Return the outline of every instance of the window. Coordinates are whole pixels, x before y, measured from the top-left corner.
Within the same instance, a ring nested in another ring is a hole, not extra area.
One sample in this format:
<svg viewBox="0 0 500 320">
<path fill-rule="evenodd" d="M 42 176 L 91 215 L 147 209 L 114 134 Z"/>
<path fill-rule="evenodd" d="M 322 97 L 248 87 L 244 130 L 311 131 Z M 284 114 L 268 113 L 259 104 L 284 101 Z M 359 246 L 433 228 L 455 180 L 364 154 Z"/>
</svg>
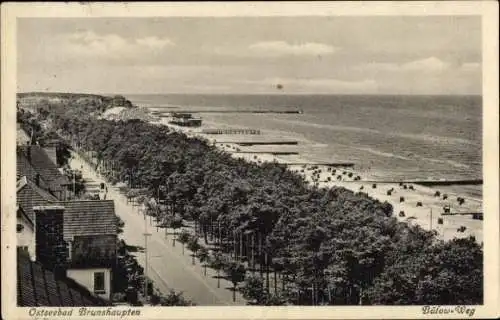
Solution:
<svg viewBox="0 0 500 320">
<path fill-rule="evenodd" d="M 95 272 L 94 275 L 94 292 L 97 294 L 103 294 L 106 292 L 105 289 L 105 276 L 104 272 Z"/>
<path fill-rule="evenodd" d="M 17 224 L 16 229 L 17 229 L 17 233 L 21 233 L 24 228 L 25 227 L 21 224 Z"/>
</svg>

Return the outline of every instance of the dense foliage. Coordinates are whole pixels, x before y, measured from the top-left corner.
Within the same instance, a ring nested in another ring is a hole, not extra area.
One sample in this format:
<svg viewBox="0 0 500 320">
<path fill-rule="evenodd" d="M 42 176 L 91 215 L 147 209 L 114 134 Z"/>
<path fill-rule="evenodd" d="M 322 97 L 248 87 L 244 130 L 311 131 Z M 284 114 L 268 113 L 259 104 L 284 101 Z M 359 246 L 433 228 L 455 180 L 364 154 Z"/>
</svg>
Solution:
<svg viewBox="0 0 500 320">
<path fill-rule="evenodd" d="M 434 233 L 398 221 L 393 215 L 392 205 L 375 200 L 362 193 L 354 193 L 343 188 L 321 189 L 309 186 L 302 178 L 276 163 L 253 164 L 233 158 L 204 141 L 140 121 L 115 122 L 96 119 L 73 108 L 68 108 L 63 112 L 54 113 L 52 125 L 70 141 L 88 151 L 93 151 L 100 168 L 110 180 L 127 182 L 131 188 L 145 188 L 150 196 L 165 204 L 167 209 L 153 211 L 159 221 L 171 221 L 173 217 L 194 221 L 205 243 L 215 244 L 220 251 L 232 257 L 233 267 L 224 271 L 236 285 L 246 279 L 239 272 L 242 264 L 250 272 L 260 272 L 260 280 L 247 278 L 246 294 L 260 290 L 266 291 L 262 304 L 404 304 L 481 304 L 483 299 L 483 249 L 472 239 L 454 240 L 446 243 L 436 239 Z M 210 265 L 224 270 L 216 258 Z"/>
</svg>

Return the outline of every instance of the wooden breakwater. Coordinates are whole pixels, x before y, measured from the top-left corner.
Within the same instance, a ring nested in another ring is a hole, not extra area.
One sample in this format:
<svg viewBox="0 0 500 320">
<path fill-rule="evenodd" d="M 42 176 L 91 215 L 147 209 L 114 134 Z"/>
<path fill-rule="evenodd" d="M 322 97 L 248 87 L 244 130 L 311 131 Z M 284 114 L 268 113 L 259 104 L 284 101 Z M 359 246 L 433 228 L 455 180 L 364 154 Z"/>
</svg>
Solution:
<svg viewBox="0 0 500 320">
<path fill-rule="evenodd" d="M 350 168 L 354 167 L 355 164 L 350 162 L 342 162 L 326 163 L 322 163 L 304 162 L 279 162 L 285 165 L 307 166 L 317 166 L 336 167 L 346 167 Z"/>
<path fill-rule="evenodd" d="M 264 154 L 281 155 L 296 155 L 300 154 L 298 152 L 290 151 L 236 151 L 233 153 L 246 154 Z"/>
<path fill-rule="evenodd" d="M 462 185 L 483 185 L 483 179 L 457 179 L 435 180 L 414 179 L 396 180 L 377 180 L 371 179 L 369 180 L 363 180 L 364 182 L 371 183 L 381 183 L 392 184 L 396 183 L 411 184 L 416 184 L 426 186 L 439 186 Z"/>
<path fill-rule="evenodd" d="M 221 144 L 236 144 L 240 146 L 244 146 L 263 145 L 298 145 L 298 141 L 288 141 L 282 140 L 284 141 L 279 141 L 273 140 L 275 141 L 216 141 L 216 143 Z"/>
<path fill-rule="evenodd" d="M 189 114 L 198 113 L 239 113 L 262 114 L 303 114 L 303 110 L 299 109 L 291 110 L 277 110 L 265 109 L 261 110 L 257 109 L 253 110 L 218 110 L 214 109 L 202 110 L 180 110 L 182 109 L 174 111 L 181 113 L 191 113 Z M 163 115 L 168 115 L 172 112 L 167 112 L 157 111 Z"/>
<path fill-rule="evenodd" d="M 227 128 L 223 129 L 202 129 L 199 133 L 206 134 L 237 134 L 256 135 L 260 135 L 261 131 L 257 129 L 236 128 Z"/>
</svg>

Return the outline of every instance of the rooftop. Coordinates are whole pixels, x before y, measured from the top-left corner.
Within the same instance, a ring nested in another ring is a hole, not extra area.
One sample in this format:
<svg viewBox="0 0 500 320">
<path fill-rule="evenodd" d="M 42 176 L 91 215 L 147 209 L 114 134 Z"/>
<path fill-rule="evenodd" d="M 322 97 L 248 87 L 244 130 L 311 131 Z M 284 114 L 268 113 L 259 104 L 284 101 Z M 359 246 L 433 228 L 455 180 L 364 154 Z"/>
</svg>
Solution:
<svg viewBox="0 0 500 320">
<path fill-rule="evenodd" d="M 33 207 L 38 206 L 49 205 L 50 203 L 58 201 L 58 199 L 50 193 L 36 185 L 35 183 L 28 179 L 25 176 L 17 181 L 17 191 L 16 195 L 17 201 L 17 205 L 22 208 L 25 212 L 29 219 L 33 221 L 34 215 Z"/>
<path fill-rule="evenodd" d="M 105 235 L 116 235 L 117 233 L 115 209 L 113 200 L 79 200 L 75 201 L 61 201 L 56 203 L 65 207 L 64 216 L 64 238 L 69 239 L 76 236 Z"/>
<path fill-rule="evenodd" d="M 85 288 L 70 278 L 64 277 L 57 278 L 52 272 L 46 269 L 39 263 L 31 261 L 27 252 L 18 249 L 17 258 L 17 304 L 22 307 L 43 306 L 61 306 L 65 307 L 72 306 L 102 306 L 111 305 L 111 303 L 99 297 L 95 296 Z"/>
<path fill-rule="evenodd" d="M 59 190 L 61 185 L 65 185 L 70 184 L 69 180 L 60 172 L 55 163 L 51 160 L 49 156 L 43 148 L 37 145 L 33 145 L 31 146 L 19 146 L 20 152 L 18 158 L 18 163 L 20 157 L 24 157 L 31 165 L 35 172 L 36 173 L 40 174 L 41 178 L 48 182 L 53 190 Z M 18 166 L 18 171 L 25 169 Z M 30 177 L 34 180 L 35 177 L 31 173 Z M 26 162 L 22 162 L 23 166 Z"/>
</svg>

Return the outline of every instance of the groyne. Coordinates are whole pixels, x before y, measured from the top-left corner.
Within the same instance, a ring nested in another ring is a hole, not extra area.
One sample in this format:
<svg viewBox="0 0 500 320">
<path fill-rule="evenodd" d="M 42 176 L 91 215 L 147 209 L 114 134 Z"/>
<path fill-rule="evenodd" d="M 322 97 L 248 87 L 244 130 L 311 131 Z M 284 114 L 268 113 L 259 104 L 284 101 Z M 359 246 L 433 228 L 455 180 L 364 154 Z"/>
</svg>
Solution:
<svg viewBox="0 0 500 320">
<path fill-rule="evenodd" d="M 304 162 L 279 162 L 282 164 L 290 166 L 318 166 L 337 167 L 347 167 L 352 168 L 356 164 L 349 162 L 342 162 L 326 163 L 322 163 Z"/>
<path fill-rule="evenodd" d="M 246 154 L 263 154 L 280 155 L 296 155 L 300 154 L 298 152 L 290 151 L 236 151 L 233 153 Z"/>
<path fill-rule="evenodd" d="M 206 134 L 241 134 L 256 135 L 260 135 L 261 131 L 257 129 L 234 128 L 233 128 L 229 128 L 225 129 L 202 129 L 199 133 Z"/>
<path fill-rule="evenodd" d="M 298 141 L 216 141 L 217 144 L 236 144 L 240 146 L 245 146 L 264 145 L 298 145 Z"/>
<path fill-rule="evenodd" d="M 371 183 L 378 183 L 382 184 L 383 183 L 392 184 L 396 183 L 411 184 L 416 184 L 426 186 L 440 186 L 463 185 L 483 185 L 483 179 L 457 179 L 435 180 L 414 179 L 396 180 L 379 180 L 371 179 L 369 180 L 363 180 L 364 182 Z"/>
<path fill-rule="evenodd" d="M 257 110 L 259 109 L 253 110 L 218 110 L 214 109 L 202 110 L 182 110 L 180 109 L 175 111 L 181 113 L 191 113 L 189 114 L 198 113 L 241 113 L 264 114 L 303 114 L 303 110 L 299 109 L 293 110 L 269 110 L 271 109 L 263 110 Z M 155 111 L 162 115 L 168 115 L 172 112 L 168 111 L 162 112 L 163 111 Z"/>
</svg>

